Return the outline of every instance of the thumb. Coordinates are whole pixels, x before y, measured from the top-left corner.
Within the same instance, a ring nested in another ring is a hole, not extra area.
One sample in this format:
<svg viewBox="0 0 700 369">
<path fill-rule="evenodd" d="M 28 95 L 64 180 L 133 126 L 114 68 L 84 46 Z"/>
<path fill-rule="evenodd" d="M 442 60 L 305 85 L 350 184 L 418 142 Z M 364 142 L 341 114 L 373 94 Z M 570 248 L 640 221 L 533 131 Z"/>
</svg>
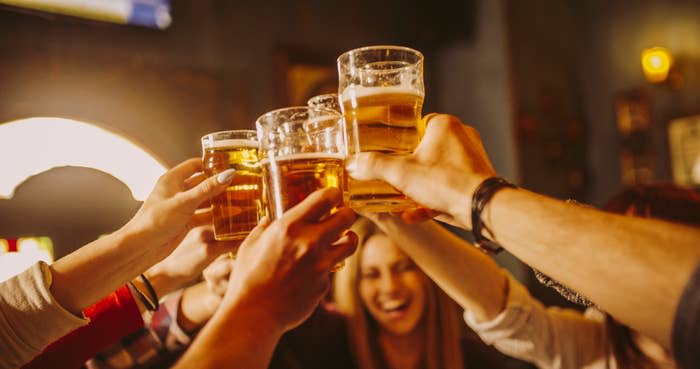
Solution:
<svg viewBox="0 0 700 369">
<path fill-rule="evenodd" d="M 193 210 L 203 202 L 223 192 L 234 178 L 235 173 L 235 169 L 228 169 L 215 176 L 208 178 L 190 189 L 185 191 L 180 194 L 183 203 L 187 205 L 192 205 Z"/>
<path fill-rule="evenodd" d="M 254 241 L 261 237 L 264 232 L 269 226 L 272 222 L 268 216 L 263 216 L 259 221 L 257 225 L 253 228 L 245 240 L 249 243 L 256 242 Z"/>
</svg>

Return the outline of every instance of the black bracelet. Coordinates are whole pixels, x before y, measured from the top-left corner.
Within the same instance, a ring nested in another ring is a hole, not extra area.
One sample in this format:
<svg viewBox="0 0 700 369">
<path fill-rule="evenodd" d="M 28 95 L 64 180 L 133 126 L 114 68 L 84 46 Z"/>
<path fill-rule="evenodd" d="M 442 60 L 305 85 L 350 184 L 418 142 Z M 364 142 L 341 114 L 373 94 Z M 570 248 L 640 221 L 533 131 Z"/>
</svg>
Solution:
<svg viewBox="0 0 700 369">
<path fill-rule="evenodd" d="M 496 177 L 492 177 L 483 181 L 477 188 L 472 197 L 471 210 L 472 233 L 476 246 L 485 252 L 494 254 L 502 251 L 502 247 L 497 243 L 481 235 L 484 228 L 490 233 L 492 232 L 482 223 L 481 214 L 485 206 L 491 199 L 495 193 L 504 188 L 516 188 L 516 186 L 502 178 Z"/>
<path fill-rule="evenodd" d="M 151 301 L 153 301 L 154 308 L 153 312 L 159 308 L 159 300 L 154 288 L 153 287 L 149 280 L 148 280 L 143 273 L 139 276 L 145 285 L 151 297 Z"/>
<path fill-rule="evenodd" d="M 146 287 L 148 291 L 151 296 L 149 297 L 134 285 L 133 282 L 129 281 L 128 284 L 136 293 L 139 299 L 149 311 L 154 311 L 158 310 L 159 306 L 159 301 L 155 292 L 152 286 L 145 276 L 141 273 L 140 277 Z"/>
</svg>

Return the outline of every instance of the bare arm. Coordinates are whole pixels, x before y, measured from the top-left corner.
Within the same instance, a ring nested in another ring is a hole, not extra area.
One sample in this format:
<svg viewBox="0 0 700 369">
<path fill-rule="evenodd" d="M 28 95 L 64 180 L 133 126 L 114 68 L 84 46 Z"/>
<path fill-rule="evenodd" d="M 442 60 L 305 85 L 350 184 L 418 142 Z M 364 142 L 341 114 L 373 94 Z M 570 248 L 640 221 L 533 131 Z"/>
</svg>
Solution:
<svg viewBox="0 0 700 369">
<path fill-rule="evenodd" d="M 619 216 L 562 202 L 524 190 L 502 190 L 496 195 L 486 209 L 483 219 L 493 231 L 497 241 L 521 260 L 587 296 L 621 321 L 654 337 L 669 348 L 672 324 L 679 298 L 694 268 L 700 259 L 700 229 L 656 220 Z"/>
<path fill-rule="evenodd" d="M 502 245 L 525 262 L 587 296 L 619 320 L 669 346 L 673 318 L 680 295 L 694 267 L 700 259 L 700 230 L 659 221 L 612 215 L 562 202 L 521 189 L 515 190 L 508 189 L 497 192 L 481 216 Z M 383 179 L 430 209 L 402 214 L 404 220 L 411 221 L 438 214 L 451 223 L 470 230 L 469 208 L 473 192 L 484 179 L 496 175 L 476 131 L 460 122 L 457 118 L 439 114 L 430 120 L 426 133 L 415 153 L 410 158 L 398 158 L 375 154 L 361 154 L 348 166 L 351 176 L 361 179 Z"/>
<path fill-rule="evenodd" d="M 83 308 L 92 304 L 135 277 L 169 254 L 184 237 L 187 225 L 192 226 L 203 219 L 192 218 L 195 210 L 202 202 L 224 190 L 231 178 L 219 174 L 219 180 L 214 177 L 204 180 L 190 177 L 201 167 L 201 159 L 190 159 L 169 171 L 160 178 L 153 191 L 134 217 L 121 229 L 110 235 L 99 239 L 56 261 L 51 267 L 52 279 L 51 291 L 57 302 L 78 316 Z"/>
<path fill-rule="evenodd" d="M 394 217 L 384 214 L 372 214 L 368 216 L 399 246 L 415 261 L 417 265 L 463 308 L 472 311 L 478 321 L 486 321 L 494 318 L 505 308 L 508 281 L 507 276 L 490 257 L 451 233 L 433 221 L 409 225 Z"/>
</svg>

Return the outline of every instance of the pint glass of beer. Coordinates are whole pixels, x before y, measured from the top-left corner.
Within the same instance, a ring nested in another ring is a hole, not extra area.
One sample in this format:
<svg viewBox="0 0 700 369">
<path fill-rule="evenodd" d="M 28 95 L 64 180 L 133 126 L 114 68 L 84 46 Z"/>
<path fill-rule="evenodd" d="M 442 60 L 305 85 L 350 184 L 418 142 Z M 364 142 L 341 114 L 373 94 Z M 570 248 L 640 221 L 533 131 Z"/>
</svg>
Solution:
<svg viewBox="0 0 700 369">
<path fill-rule="evenodd" d="M 359 152 L 380 152 L 385 154 L 401 156 L 411 154 L 418 144 L 420 139 L 418 129 L 424 97 L 423 68 L 423 54 L 410 48 L 395 46 L 372 46 L 352 50 L 343 54 L 338 58 L 339 90 L 342 111 L 345 119 L 348 153 L 349 157 Z M 416 207 L 415 203 L 390 185 L 380 180 L 360 181 L 350 178 L 349 183 L 349 206 L 357 210 L 376 212 L 400 211 Z"/>
<path fill-rule="evenodd" d="M 262 181 L 261 170 L 258 164 L 258 143 L 256 131 L 250 130 L 232 130 L 211 133 L 202 137 L 203 161 L 204 173 L 208 176 L 214 176 L 227 169 L 232 168 L 236 170 L 235 176 L 225 192 L 211 199 L 215 240 L 243 240 L 256 225 L 264 210 L 262 203 Z"/>
<path fill-rule="evenodd" d="M 346 187 L 345 160 L 345 150 L 344 141 L 339 133 L 342 129 L 342 118 L 340 113 L 327 109 L 307 107 L 290 107 L 269 112 L 258 118 L 256 124 L 260 145 L 260 163 L 263 177 L 267 210 L 272 219 L 279 219 L 285 211 L 299 203 L 314 191 L 328 187 L 335 187 L 345 191 Z"/>
</svg>

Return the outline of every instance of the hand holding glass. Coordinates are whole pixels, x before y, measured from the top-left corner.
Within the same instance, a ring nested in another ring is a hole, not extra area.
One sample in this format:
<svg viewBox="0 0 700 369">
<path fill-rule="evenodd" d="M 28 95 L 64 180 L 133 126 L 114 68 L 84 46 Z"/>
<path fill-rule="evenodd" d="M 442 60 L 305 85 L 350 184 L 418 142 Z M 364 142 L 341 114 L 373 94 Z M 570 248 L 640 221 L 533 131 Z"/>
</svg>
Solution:
<svg viewBox="0 0 700 369">
<path fill-rule="evenodd" d="M 391 155 L 410 155 L 417 146 L 420 140 L 418 129 L 424 97 L 423 68 L 423 57 L 421 53 L 409 48 L 394 46 L 374 46 L 351 50 L 338 57 L 339 89 L 342 111 L 345 117 L 349 156 L 362 152 L 379 152 Z M 349 206 L 357 210 L 372 212 L 400 211 L 414 208 L 417 204 L 389 184 L 378 180 L 360 181 L 350 178 L 349 183 Z"/>
<path fill-rule="evenodd" d="M 215 240 L 243 240 L 257 224 L 263 212 L 261 197 L 262 193 L 262 179 L 258 162 L 258 144 L 256 132 L 251 130 L 233 130 L 212 133 L 202 137 L 203 159 L 204 173 L 208 176 L 213 176 L 227 169 L 232 168 L 236 170 L 234 178 L 225 192 L 211 199 Z"/>
</svg>

